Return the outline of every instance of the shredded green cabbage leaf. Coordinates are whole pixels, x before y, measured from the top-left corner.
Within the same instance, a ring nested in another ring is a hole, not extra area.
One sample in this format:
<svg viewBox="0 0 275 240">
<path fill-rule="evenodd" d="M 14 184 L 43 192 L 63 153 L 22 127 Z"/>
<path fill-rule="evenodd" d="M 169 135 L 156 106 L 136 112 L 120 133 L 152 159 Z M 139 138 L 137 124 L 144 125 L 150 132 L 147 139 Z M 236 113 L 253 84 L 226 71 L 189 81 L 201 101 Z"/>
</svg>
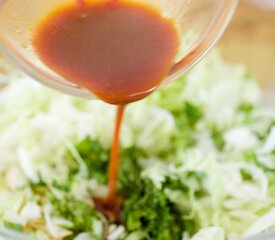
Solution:
<svg viewBox="0 0 275 240">
<path fill-rule="evenodd" d="M 115 113 L 115 107 L 96 100 L 85 100 L 65 95 L 49 89 L 10 67 L 4 60 L 0 60 L 0 83 L 4 85 L 0 93 L 0 223 L 9 229 L 30 234 L 38 239 L 83 240 L 117 239 L 136 240 L 150 239 L 165 240 L 234 240 L 251 236 L 275 227 L 275 110 L 262 104 L 263 94 L 256 79 L 248 73 L 243 66 L 230 65 L 222 61 L 218 53 L 214 51 L 191 71 L 173 83 L 162 88 L 146 99 L 129 105 L 127 108 L 121 134 L 121 163 L 119 177 L 119 190 L 125 200 L 121 212 L 122 224 L 117 224 L 96 211 L 91 196 L 104 197 L 107 193 L 107 173 Z"/>
</svg>

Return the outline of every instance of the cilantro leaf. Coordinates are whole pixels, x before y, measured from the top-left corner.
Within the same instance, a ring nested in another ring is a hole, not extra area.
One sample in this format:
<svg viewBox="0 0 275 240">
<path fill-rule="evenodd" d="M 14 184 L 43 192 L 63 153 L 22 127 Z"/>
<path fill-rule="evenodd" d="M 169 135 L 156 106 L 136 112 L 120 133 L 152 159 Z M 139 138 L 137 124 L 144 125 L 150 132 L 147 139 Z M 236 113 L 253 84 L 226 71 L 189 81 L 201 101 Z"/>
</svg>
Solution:
<svg viewBox="0 0 275 240">
<path fill-rule="evenodd" d="M 219 130 L 215 127 L 212 128 L 211 136 L 215 144 L 216 148 L 220 151 L 222 151 L 224 149 L 225 145 L 225 141 L 223 136 L 222 131 Z"/>
<path fill-rule="evenodd" d="M 72 227 L 67 227 L 68 229 L 73 231 L 75 236 L 80 233 L 84 232 L 93 233 L 93 222 L 95 219 L 99 219 L 99 217 L 94 207 L 82 201 L 67 196 L 63 199 L 61 199 L 54 197 L 51 198 L 51 203 L 53 207 L 53 214 L 61 217 L 73 223 Z"/>
<path fill-rule="evenodd" d="M 140 174 L 142 170 L 141 166 L 139 165 L 138 160 L 139 159 L 146 156 L 145 151 L 135 146 L 133 146 L 123 150 L 121 153 L 120 160 L 119 179 L 120 193 L 124 196 L 129 195 L 129 193 L 135 189 L 141 180 L 140 178 Z"/>
<path fill-rule="evenodd" d="M 23 226 L 21 224 L 15 223 L 8 221 L 4 221 L 4 226 L 10 229 L 21 232 L 23 231 Z"/>
<path fill-rule="evenodd" d="M 89 136 L 82 141 L 78 144 L 77 143 L 76 148 L 78 152 L 84 161 L 88 169 L 89 173 L 89 178 L 96 178 L 100 183 L 105 184 L 107 183 L 107 172 L 109 160 L 110 152 L 110 150 L 106 149 L 104 149 L 100 143 L 96 140 L 92 140 Z"/>
<path fill-rule="evenodd" d="M 170 179 L 166 179 L 164 185 L 165 187 L 157 188 L 150 179 L 146 178 L 140 181 L 138 186 L 126 200 L 123 208 L 122 217 L 127 230 L 130 232 L 140 230 L 146 234 L 146 239 L 170 240 L 182 239 L 182 232 L 191 226 L 194 229 L 196 225 L 193 221 L 186 220 L 183 218 L 184 214 L 184 210 L 180 208 L 168 199 L 170 198 L 165 194 L 164 188 L 169 186 L 178 188 L 178 182 L 174 182 Z M 182 186 L 182 189 L 186 189 L 186 186 Z M 187 230 L 192 231 L 192 228 Z"/>
<path fill-rule="evenodd" d="M 178 149 L 184 147 L 189 147 L 194 145 L 196 141 L 195 136 L 195 129 L 197 125 L 202 118 L 203 116 L 203 112 L 201 108 L 190 102 L 185 102 L 180 110 L 172 112 L 174 116 L 176 121 L 177 131 L 175 136 L 173 140 L 173 147 L 174 149 Z"/>
</svg>

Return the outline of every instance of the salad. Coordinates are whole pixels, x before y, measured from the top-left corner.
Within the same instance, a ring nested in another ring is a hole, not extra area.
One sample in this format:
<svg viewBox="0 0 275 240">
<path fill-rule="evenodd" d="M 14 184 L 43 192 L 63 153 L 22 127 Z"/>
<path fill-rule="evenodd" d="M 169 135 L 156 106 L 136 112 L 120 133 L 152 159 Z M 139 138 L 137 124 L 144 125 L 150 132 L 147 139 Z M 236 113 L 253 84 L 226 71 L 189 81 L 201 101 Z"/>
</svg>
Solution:
<svg viewBox="0 0 275 240">
<path fill-rule="evenodd" d="M 26 233 L 38 239 L 83 240 L 119 239 L 134 240 L 150 239 L 159 240 L 234 240 L 257 234 L 275 226 L 275 111 L 262 103 L 263 95 L 256 79 L 241 66 L 230 65 L 222 61 L 218 53 L 214 51 L 196 67 L 179 80 L 157 91 L 145 100 L 129 105 L 126 111 L 121 138 L 122 149 L 120 162 L 119 191 L 124 200 L 121 212 L 121 223 L 117 223 L 105 217 L 96 209 L 91 197 L 104 197 L 107 193 L 107 171 L 115 112 L 115 107 L 95 100 L 85 100 L 58 93 L 35 82 L 9 66 L 4 60 L 0 60 L 0 81 L 4 86 L 0 93 L 0 223 L 7 228 Z"/>
</svg>

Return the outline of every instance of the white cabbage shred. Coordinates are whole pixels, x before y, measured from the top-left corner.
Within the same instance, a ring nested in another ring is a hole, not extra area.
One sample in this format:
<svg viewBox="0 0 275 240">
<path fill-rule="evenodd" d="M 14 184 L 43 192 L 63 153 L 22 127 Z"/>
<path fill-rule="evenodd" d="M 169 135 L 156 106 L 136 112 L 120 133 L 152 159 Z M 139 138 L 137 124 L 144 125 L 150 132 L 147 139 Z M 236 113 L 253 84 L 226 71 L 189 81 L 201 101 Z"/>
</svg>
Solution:
<svg viewBox="0 0 275 240">
<path fill-rule="evenodd" d="M 170 147 L 172 138 L 177 131 L 175 118 L 170 111 L 184 101 L 188 101 L 201 107 L 204 113 L 203 118 L 196 127 L 196 144 L 191 148 L 187 149 L 179 145 L 175 156 L 166 163 L 156 157 L 141 160 L 145 168 L 142 174 L 151 178 L 156 186 L 160 186 L 165 176 L 174 173 L 181 175 L 188 171 L 199 171 L 205 173 L 207 177 L 203 184 L 210 195 L 200 201 L 193 199 L 192 204 L 193 211 L 198 215 L 201 229 L 193 238 L 183 233 L 183 239 L 202 240 L 235 240 L 245 236 L 251 236 L 275 226 L 275 177 L 271 177 L 275 170 L 274 150 L 275 146 L 275 111 L 261 106 L 262 93 L 255 78 L 247 76 L 244 67 L 229 65 L 220 60 L 218 54 L 214 52 L 186 75 L 180 94 L 173 96 L 173 92 L 162 98 L 157 92 L 147 99 L 133 104 L 128 107 L 122 129 L 121 141 L 123 146 L 137 145 L 153 154 Z M 8 221 L 26 226 L 30 223 L 42 224 L 44 228 L 37 228 L 37 237 L 41 239 L 53 238 L 61 239 L 72 234 L 67 228 L 71 223 L 64 219 L 54 219 L 51 203 L 37 203 L 29 187 L 24 187 L 29 182 L 37 183 L 41 177 L 49 186 L 53 179 L 65 182 L 69 167 L 65 164 L 68 150 L 75 157 L 82 168 L 71 194 L 83 202 L 88 202 L 90 192 L 94 191 L 103 197 L 106 193 L 106 186 L 101 186 L 95 181 L 80 178 L 88 173 L 86 167 L 74 148 L 74 143 L 80 141 L 87 136 L 97 139 L 105 146 L 110 146 L 115 112 L 115 108 L 96 100 L 90 101 L 68 96 L 49 89 L 35 82 L 12 68 L 0 59 L 0 84 L 5 84 L 0 93 L 0 203 L 1 222 Z M 114 240 L 124 236 L 125 230 L 123 226 L 115 226 L 108 239 Z M 219 131 L 224 147 L 220 151 L 216 146 L 216 141 L 211 133 L 214 126 Z M 134 232 L 127 236 L 128 240 L 142 239 L 142 232 Z M 77 235 L 76 240 L 88 240 L 93 238 L 86 232 Z M 98 235 L 102 234 L 103 222 L 93 222 Z M 169 192 L 170 197 L 182 204 L 179 192 Z M 253 152 L 258 160 L 250 161 L 244 157 Z M 247 115 L 240 110 L 240 106 L 253 109 Z M 63 197 L 57 190 L 53 193 L 58 197 Z M 55 165 L 54 172 L 51 165 Z"/>
</svg>

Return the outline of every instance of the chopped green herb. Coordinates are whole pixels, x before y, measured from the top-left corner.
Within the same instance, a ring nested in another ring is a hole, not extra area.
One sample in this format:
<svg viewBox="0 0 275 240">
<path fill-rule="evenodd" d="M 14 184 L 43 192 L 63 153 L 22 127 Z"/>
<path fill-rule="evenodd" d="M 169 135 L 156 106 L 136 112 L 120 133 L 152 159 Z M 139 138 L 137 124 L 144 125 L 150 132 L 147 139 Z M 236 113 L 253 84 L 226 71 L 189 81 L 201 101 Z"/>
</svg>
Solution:
<svg viewBox="0 0 275 240">
<path fill-rule="evenodd" d="M 255 152 L 253 151 L 247 150 L 249 151 L 245 151 L 243 154 L 243 158 L 244 156 L 245 161 L 253 163 L 256 163 L 257 161 L 257 156 Z"/>
<path fill-rule="evenodd" d="M 240 171 L 243 181 L 248 181 L 249 182 L 253 181 L 253 177 L 249 172 L 244 169 L 241 169 Z"/>
<path fill-rule="evenodd" d="M 77 144 L 76 148 L 78 152 L 84 161 L 88 169 L 89 173 L 89 178 L 93 177 L 93 178 L 97 179 L 100 183 L 105 184 L 107 183 L 107 177 L 106 172 L 108 168 L 109 159 L 110 151 L 103 148 L 99 141 L 91 139 L 92 138 L 87 137 L 87 138 L 78 144 Z"/>
<path fill-rule="evenodd" d="M 89 204 L 82 201 L 67 197 L 64 199 L 59 199 L 55 197 L 51 197 L 51 203 L 53 207 L 53 214 L 61 217 L 71 222 L 74 225 L 71 227 L 67 227 L 68 229 L 73 231 L 75 236 L 79 233 L 84 232 L 93 233 L 93 222 L 95 219 L 99 219 L 98 215 L 96 211 L 93 207 L 93 206 Z"/>
<path fill-rule="evenodd" d="M 8 221 L 4 221 L 5 228 L 6 227 L 16 231 L 22 232 L 23 230 L 23 226 L 17 223 L 10 222 Z"/>
<path fill-rule="evenodd" d="M 203 115 L 201 108 L 189 102 L 185 102 L 180 111 L 173 112 L 174 117 L 175 115 L 177 130 L 175 137 L 174 135 L 173 144 L 173 148 L 176 149 L 184 147 L 190 147 L 194 145 L 196 141 L 195 134 L 195 128 L 198 122 L 202 119 Z"/>
<path fill-rule="evenodd" d="M 197 106 L 196 106 L 190 102 L 185 102 L 183 110 L 183 114 L 182 114 L 185 118 L 185 120 L 188 126 L 192 129 L 194 129 L 194 128 L 199 121 L 200 121 L 203 116 L 203 113 L 201 108 Z"/>
<path fill-rule="evenodd" d="M 120 190 L 120 191 L 123 196 L 128 195 L 129 195 L 129 193 L 135 189 L 135 186 L 139 184 L 141 176 L 140 176 L 142 168 L 138 162 L 138 160 L 146 156 L 145 151 L 135 146 L 133 146 L 122 150 L 120 158 L 119 180 Z"/>
<path fill-rule="evenodd" d="M 163 187 L 159 189 L 148 179 L 142 179 L 139 183 L 138 188 L 132 190 L 132 194 L 126 200 L 122 214 L 123 220 L 128 231 L 131 232 L 139 230 L 146 233 L 147 239 L 172 240 L 182 239 L 182 232 L 192 226 L 192 229 L 187 230 L 191 232 L 195 231 L 197 226 L 193 220 L 191 225 L 188 220 L 183 219 L 184 214 L 183 210 L 169 200 L 169 197 L 165 193 L 164 188 L 169 186 L 169 188 L 177 188 L 180 184 L 177 180 L 167 179 L 163 185 Z M 185 191 L 186 191 L 187 187 L 183 185 L 179 187 Z"/>
<path fill-rule="evenodd" d="M 244 113 L 249 114 L 253 111 L 254 107 L 252 104 L 244 103 L 240 105 L 238 109 L 240 111 Z"/>
<path fill-rule="evenodd" d="M 212 128 L 211 136 L 215 144 L 216 148 L 220 151 L 222 151 L 223 150 L 225 145 L 225 141 L 223 137 L 223 135 L 221 131 L 214 127 L 215 128 Z"/>
</svg>

